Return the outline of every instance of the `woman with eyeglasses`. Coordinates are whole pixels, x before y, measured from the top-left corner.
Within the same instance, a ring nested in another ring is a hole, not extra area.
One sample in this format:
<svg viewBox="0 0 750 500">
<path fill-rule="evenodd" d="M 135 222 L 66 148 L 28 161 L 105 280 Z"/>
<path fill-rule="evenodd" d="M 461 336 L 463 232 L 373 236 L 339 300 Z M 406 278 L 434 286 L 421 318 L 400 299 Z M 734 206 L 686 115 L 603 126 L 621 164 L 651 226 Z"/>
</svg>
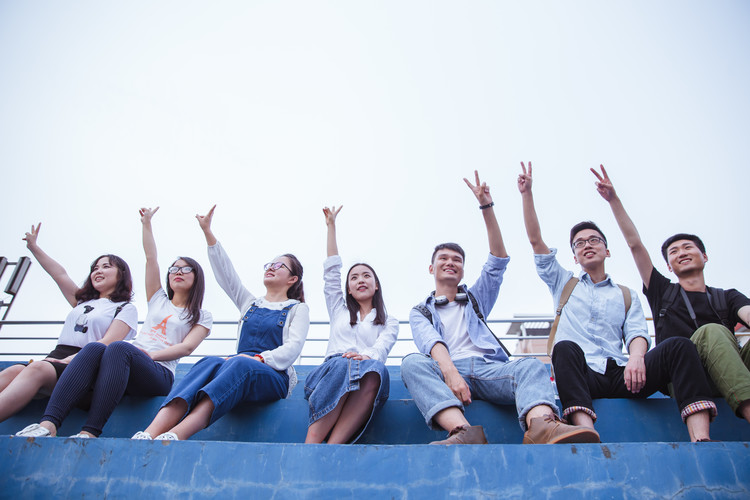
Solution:
<svg viewBox="0 0 750 500">
<path fill-rule="evenodd" d="M 205 290 L 203 270 L 196 261 L 187 257 L 180 257 L 169 267 L 166 279 L 166 292 L 162 287 L 151 220 L 157 209 L 142 208 L 139 212 L 143 228 L 143 245 L 146 257 L 145 281 L 148 304 L 148 313 L 142 329 L 132 342 L 120 341 L 108 345 L 90 344 L 84 347 L 60 379 L 52 394 L 40 424 L 33 424 L 17 435 L 54 436 L 72 409 L 90 396 L 91 400 L 86 422 L 79 433 L 70 437 L 81 438 L 99 437 L 105 424 L 124 395 L 149 397 L 162 396 L 169 392 L 173 384 L 175 369 L 181 357 L 191 354 L 210 332 L 213 320 L 210 312 L 201 309 Z"/>
<path fill-rule="evenodd" d="M 342 260 L 338 254 L 335 220 L 342 207 L 323 208 L 327 229 L 327 258 L 324 264 L 324 293 L 330 320 L 330 336 L 325 361 L 307 376 L 305 383 L 305 396 L 310 405 L 309 425 L 305 443 L 341 444 L 358 441 L 377 408 L 388 399 L 390 380 L 385 361 L 397 338 L 399 326 L 398 319 L 388 315 L 383 301 L 381 284 L 373 268 L 365 263 L 354 264 L 347 273 L 344 291 L 341 286 L 341 274 Z"/>
<path fill-rule="evenodd" d="M 309 328 L 309 310 L 304 301 L 302 266 L 293 254 L 283 254 L 264 266 L 263 281 L 266 293 L 263 297 L 256 297 L 244 287 L 227 254 L 210 229 L 215 206 L 205 216 L 195 215 L 208 243 L 209 260 L 218 282 L 242 314 L 238 330 L 237 355 L 226 357 L 209 356 L 200 360 L 172 390 L 154 419 L 145 431 L 137 433 L 132 439 L 185 440 L 215 422 L 238 404 L 243 402 L 258 403 L 272 402 L 287 397 L 296 383 L 296 374 L 292 365 L 300 354 Z"/>
<path fill-rule="evenodd" d="M 53 279 L 73 309 L 67 316 L 56 346 L 43 360 L 23 365 L 14 365 L 0 372 L 0 422 L 22 410 L 35 396 L 49 396 L 78 359 L 82 349 L 91 344 L 103 348 L 112 343 L 133 336 L 137 327 L 137 309 L 130 302 L 132 294 L 132 277 L 127 263 L 116 255 L 101 255 L 91 264 L 90 273 L 81 288 L 72 280 L 62 266 L 42 250 L 37 242 L 41 223 L 25 234 L 26 246 L 42 267 Z"/>
</svg>

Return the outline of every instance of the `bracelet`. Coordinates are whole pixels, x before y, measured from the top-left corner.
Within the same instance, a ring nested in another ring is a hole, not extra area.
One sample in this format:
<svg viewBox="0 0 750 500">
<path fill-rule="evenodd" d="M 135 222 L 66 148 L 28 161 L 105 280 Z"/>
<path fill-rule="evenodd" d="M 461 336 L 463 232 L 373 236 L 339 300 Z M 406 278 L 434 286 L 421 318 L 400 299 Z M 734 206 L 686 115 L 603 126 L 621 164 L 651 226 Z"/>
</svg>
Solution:
<svg viewBox="0 0 750 500">
<path fill-rule="evenodd" d="M 265 361 L 262 355 L 258 354 L 255 355 L 255 356 L 260 359 L 261 362 L 265 364 Z"/>
<path fill-rule="evenodd" d="M 489 204 L 479 206 L 480 211 L 481 210 L 484 210 L 488 208 L 490 208 L 494 206 L 494 202 L 490 202 Z"/>
</svg>

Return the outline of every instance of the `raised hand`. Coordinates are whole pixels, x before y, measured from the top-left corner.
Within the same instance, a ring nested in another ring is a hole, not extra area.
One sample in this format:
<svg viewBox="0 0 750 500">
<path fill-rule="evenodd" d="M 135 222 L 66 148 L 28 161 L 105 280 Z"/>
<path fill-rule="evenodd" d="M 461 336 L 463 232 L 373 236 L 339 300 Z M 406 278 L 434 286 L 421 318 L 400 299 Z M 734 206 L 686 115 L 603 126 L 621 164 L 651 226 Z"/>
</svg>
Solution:
<svg viewBox="0 0 750 500">
<path fill-rule="evenodd" d="M 158 211 L 160 207 L 156 207 L 155 209 L 147 208 L 143 208 L 139 209 L 139 213 L 141 217 L 141 222 L 144 224 L 149 224 L 154 214 Z"/>
<path fill-rule="evenodd" d="M 476 184 L 472 184 L 469 180 L 465 178 L 463 179 L 469 188 L 470 188 L 481 205 L 492 203 L 492 198 L 490 194 L 490 190 L 489 186 L 485 183 L 481 182 L 477 171 L 475 169 L 475 180 Z"/>
<path fill-rule="evenodd" d="M 343 207 L 343 205 L 339 206 L 337 210 L 334 204 L 333 206 L 329 207 L 325 207 L 322 209 L 326 220 L 326 225 L 335 225 L 335 221 L 338 214 Z"/>
<path fill-rule="evenodd" d="M 523 162 L 521 162 L 522 169 L 522 173 L 518 177 L 518 189 L 521 194 L 530 193 L 532 186 L 532 165 L 529 160 L 528 172 Z"/>
<path fill-rule="evenodd" d="M 216 205 L 214 205 L 208 212 L 206 215 L 202 215 L 196 214 L 196 218 L 200 226 L 203 231 L 210 231 L 210 227 L 211 225 L 212 219 Z"/>
<path fill-rule="evenodd" d="M 27 248 L 35 247 L 37 243 L 37 239 L 41 225 L 41 221 L 36 227 L 32 224 L 30 232 L 26 232 L 24 237 L 22 239 L 26 242 Z"/>
<path fill-rule="evenodd" d="M 603 165 L 600 165 L 601 171 L 601 175 L 593 168 L 590 169 L 591 171 L 596 177 L 598 179 L 595 183 L 597 190 L 602 197 L 608 202 L 617 197 L 615 190 L 611 182 Z"/>
</svg>

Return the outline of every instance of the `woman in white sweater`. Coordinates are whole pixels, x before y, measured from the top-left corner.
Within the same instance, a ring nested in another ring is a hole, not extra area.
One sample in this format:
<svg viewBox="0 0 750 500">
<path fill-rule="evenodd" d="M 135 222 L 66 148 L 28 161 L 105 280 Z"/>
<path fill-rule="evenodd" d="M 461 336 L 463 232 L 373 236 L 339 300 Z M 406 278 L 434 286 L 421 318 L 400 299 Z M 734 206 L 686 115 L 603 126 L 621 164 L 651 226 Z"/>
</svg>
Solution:
<svg viewBox="0 0 750 500">
<path fill-rule="evenodd" d="M 309 326 L 309 311 L 304 299 L 301 265 L 293 254 L 283 254 L 264 266 L 263 280 L 266 291 L 265 297 L 256 297 L 244 287 L 228 256 L 210 229 L 215 206 L 204 216 L 196 216 L 206 238 L 210 263 L 219 285 L 232 300 L 242 314 L 239 326 L 237 354 L 226 358 L 211 356 L 201 359 L 171 391 L 155 418 L 145 431 L 136 433 L 133 439 L 144 439 L 184 440 L 216 421 L 238 404 L 243 402 L 262 403 L 274 401 L 287 397 L 296 382 L 296 375 L 292 365 L 301 352 Z"/>
<path fill-rule="evenodd" d="M 346 275 L 345 294 L 341 286 L 341 259 L 338 254 L 335 220 L 341 208 L 323 208 L 327 226 L 327 258 L 324 264 L 324 292 L 330 319 L 330 334 L 325 362 L 309 374 L 305 382 L 305 396 L 310 404 L 309 425 L 305 443 L 321 443 L 325 441 L 331 444 L 354 442 L 360 437 L 378 407 L 389 398 L 389 375 L 384 363 L 397 338 L 399 325 L 398 320 L 388 315 L 383 301 L 381 284 L 373 268 L 363 263 L 354 264 Z"/>
</svg>

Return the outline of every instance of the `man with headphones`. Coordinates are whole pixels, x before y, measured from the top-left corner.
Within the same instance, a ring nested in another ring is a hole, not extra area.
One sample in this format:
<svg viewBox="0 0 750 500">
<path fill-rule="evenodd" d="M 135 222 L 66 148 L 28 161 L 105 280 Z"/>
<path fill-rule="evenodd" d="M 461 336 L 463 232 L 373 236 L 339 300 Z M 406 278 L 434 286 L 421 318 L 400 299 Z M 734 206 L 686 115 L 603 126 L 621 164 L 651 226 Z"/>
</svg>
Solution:
<svg viewBox="0 0 750 500">
<path fill-rule="evenodd" d="M 401 368 L 401 376 L 429 427 L 449 431 L 447 439 L 430 444 L 487 444 L 482 426 L 471 426 L 464 415 L 464 407 L 475 398 L 498 404 L 516 404 L 520 426 L 525 432 L 523 442 L 527 444 L 541 444 L 583 442 L 599 442 L 599 435 L 591 429 L 563 424 L 559 418 L 553 390 L 545 367 L 538 359 L 526 358 L 510 361 L 507 352 L 483 321 L 495 304 L 504 272 L 509 261 L 495 214 L 489 188 L 475 171 L 475 185 L 464 179 L 478 200 L 488 234 L 490 254 L 476 283 L 469 288 L 461 284 L 464 274 L 464 250 L 455 243 L 440 244 L 434 250 L 429 270 L 435 280 L 435 291 L 410 312 L 410 323 L 414 340 L 420 352 L 405 356 Z"/>
</svg>

